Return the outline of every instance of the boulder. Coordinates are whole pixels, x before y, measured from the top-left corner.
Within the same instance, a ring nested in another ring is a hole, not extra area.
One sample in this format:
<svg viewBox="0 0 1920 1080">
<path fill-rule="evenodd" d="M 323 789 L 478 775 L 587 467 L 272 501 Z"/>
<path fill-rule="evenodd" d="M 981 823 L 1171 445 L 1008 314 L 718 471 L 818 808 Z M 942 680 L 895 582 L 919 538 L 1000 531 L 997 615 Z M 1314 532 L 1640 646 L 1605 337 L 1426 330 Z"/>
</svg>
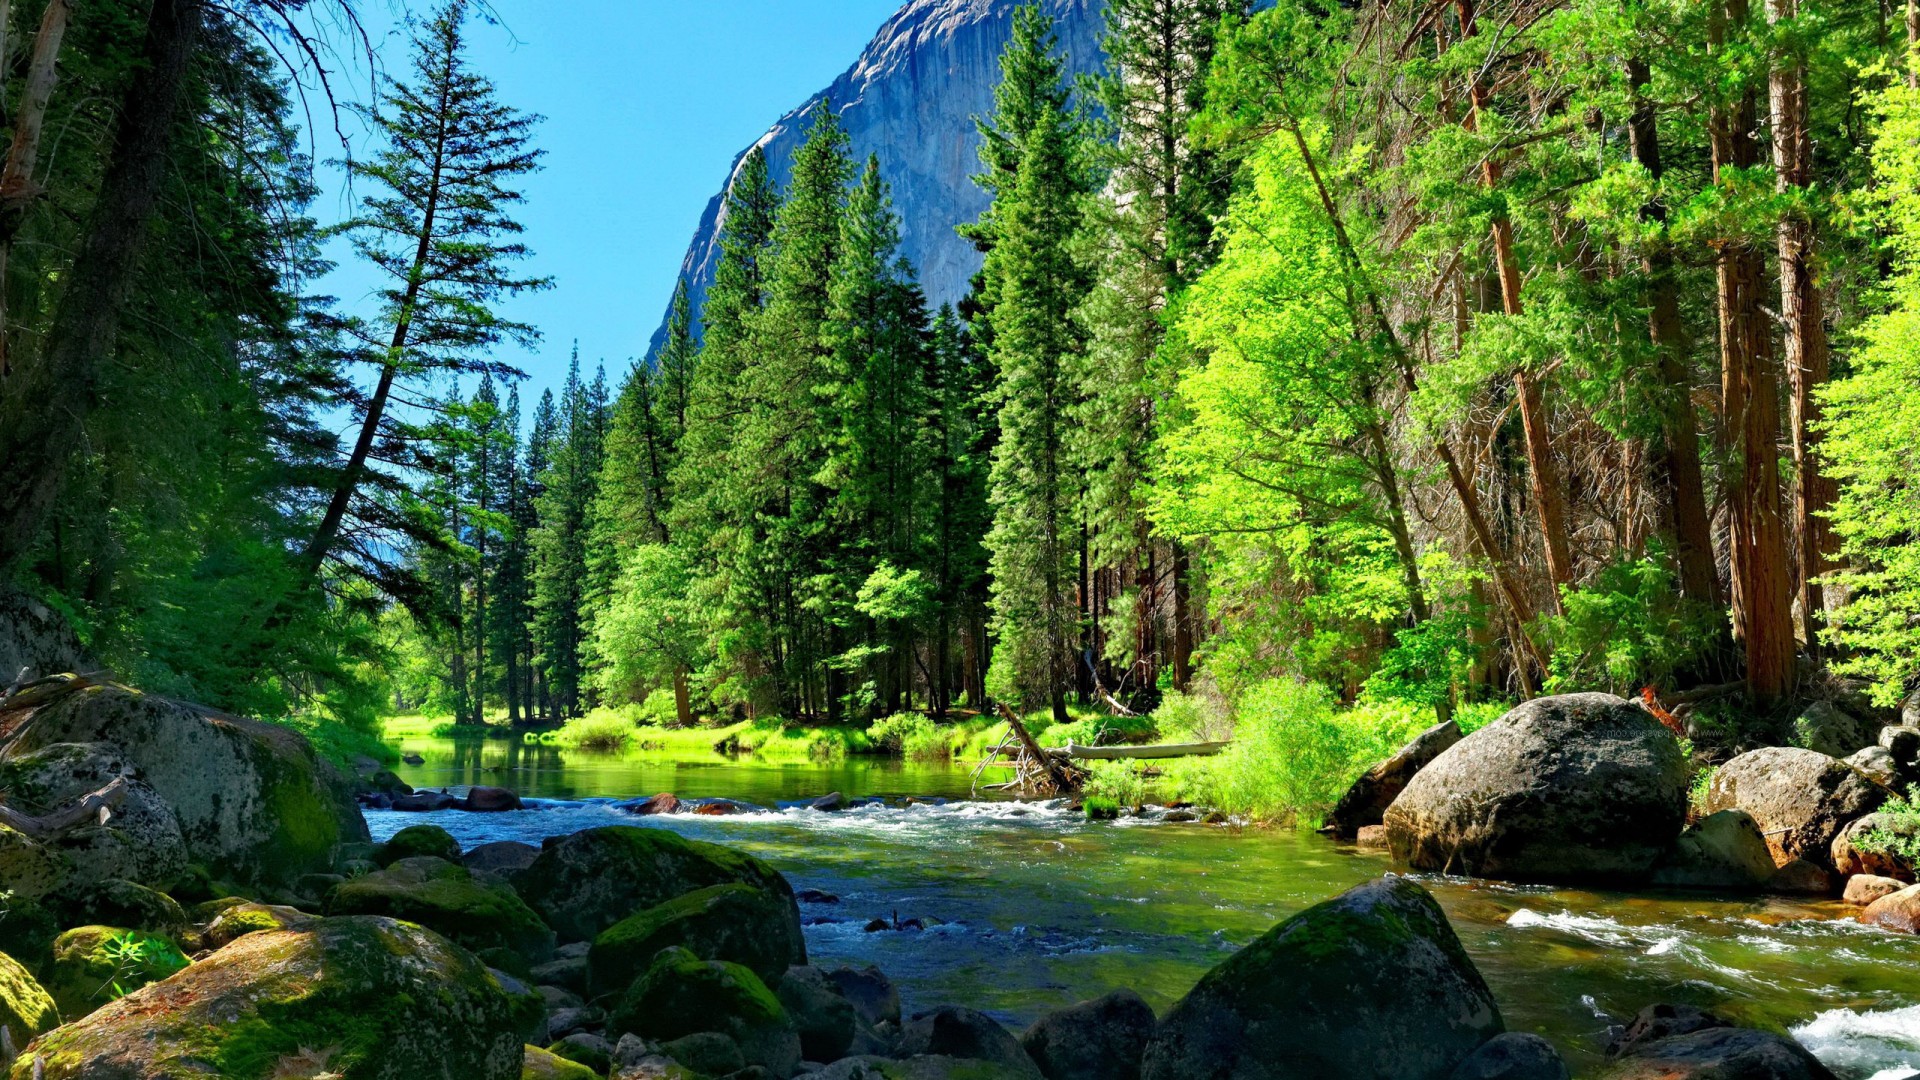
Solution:
<svg viewBox="0 0 1920 1080">
<path fill-rule="evenodd" d="M 490 786 L 475 786 L 470 789 L 460 808 L 467 811 L 484 813 L 514 811 L 524 808 L 519 794 L 508 789 Z"/>
<path fill-rule="evenodd" d="M 1559 1052 L 1545 1039 L 1535 1034 L 1509 1032 L 1494 1037 L 1473 1052 L 1451 1075 L 1450 1080 L 1570 1080 L 1570 1072 Z"/>
<path fill-rule="evenodd" d="M 786 878 L 754 857 L 716 845 L 689 840 L 664 829 L 629 826 L 610 826 L 577 832 L 550 844 L 523 876 L 522 892 L 528 902 L 565 941 L 589 941 L 630 914 L 709 886 L 733 883 L 751 884 L 785 900 L 798 913 Z"/>
<path fill-rule="evenodd" d="M 208 948 L 217 950 L 250 933 L 279 930 L 309 930 L 320 918 L 291 907 L 244 902 L 222 909 L 205 927 L 204 940 Z"/>
<path fill-rule="evenodd" d="M 662 1043 L 659 1048 L 660 1052 L 697 1073 L 715 1076 L 734 1074 L 748 1067 L 738 1044 L 728 1036 L 717 1032 L 699 1032 Z"/>
<path fill-rule="evenodd" d="M 377 915 L 417 922 L 443 934 L 469 949 L 507 948 L 537 962 L 553 956 L 554 934 L 511 888 L 478 883 L 466 868 L 433 857 L 404 858 L 385 869 L 347 882 L 335 888 L 326 901 L 328 915 Z"/>
<path fill-rule="evenodd" d="M 1892 793 L 1842 761 L 1812 750 L 1788 747 L 1766 747 L 1737 756 L 1716 770 L 1708 792 L 1705 809 L 1709 812 L 1738 808 L 1748 811 L 1760 825 L 1778 865 L 1799 857 L 1826 862 L 1835 836 L 1848 822 L 1876 810 Z"/>
<path fill-rule="evenodd" d="M 813 810 L 823 812 L 837 812 L 847 808 L 849 804 L 847 797 L 841 792 L 836 791 L 812 800 L 806 805 Z"/>
<path fill-rule="evenodd" d="M 1900 770 L 1889 751 L 1879 746 L 1871 746 L 1854 752 L 1842 760 L 1875 782 L 1892 790 L 1899 790 L 1904 783 Z"/>
<path fill-rule="evenodd" d="M 646 1039 L 666 1041 L 702 1032 L 717 1032 L 733 1039 L 748 1064 L 763 1066 L 781 1078 L 792 1075 L 801 1059 L 799 1037 L 779 1000 L 748 967 L 722 961 L 704 961 L 682 948 L 663 949 L 648 970 L 627 990 L 609 1016 L 609 1034 L 634 1034 Z"/>
<path fill-rule="evenodd" d="M 831 1062 L 847 1055 L 862 1027 L 858 1012 L 823 971 L 812 966 L 796 965 L 785 971 L 775 987 L 776 995 L 800 1035 L 803 1059 L 818 1062 Z"/>
<path fill-rule="evenodd" d="M 444 792 L 419 791 L 409 795 L 391 797 L 388 808 L 397 811 L 427 813 L 454 809 L 459 806 L 460 800 Z"/>
<path fill-rule="evenodd" d="M 747 966 L 771 986 L 777 983 L 790 966 L 805 963 L 806 955 L 796 905 L 790 896 L 783 896 L 755 886 L 736 882 L 699 889 L 628 917 L 596 936 L 588 957 L 589 989 L 595 995 L 621 992 L 646 970 L 656 953 L 669 946 L 683 946 L 703 960 L 726 960 Z"/>
<path fill-rule="evenodd" d="M 861 969 L 843 967 L 827 972 L 827 979 L 853 1005 L 865 1026 L 874 1027 L 884 1024 L 900 1025 L 902 1018 L 901 1000 L 897 990 L 889 978 L 876 967 L 870 965 Z"/>
<path fill-rule="evenodd" d="M 1769 1032 L 1731 1027 L 1712 1027 L 1687 1034 L 1678 1035 L 1641 1045 L 1629 1056 L 1623 1056 L 1604 1076 L 1605 1080 L 1838 1080 L 1834 1075 L 1801 1045 L 1784 1036 Z"/>
<path fill-rule="evenodd" d="M 863 1055 L 836 1062 L 819 1071 L 807 1075 L 810 1080 L 1026 1080 L 1030 1073 L 989 1062 L 934 1055 L 926 1055 L 900 1059 Z"/>
<path fill-rule="evenodd" d="M 1133 991 L 1122 989 L 1098 999 L 1050 1012 L 1037 1020 L 1021 1035 L 1020 1043 L 1046 1080 L 1138 1080 L 1145 1047 L 1153 1035 L 1156 1021 L 1152 1008 Z"/>
<path fill-rule="evenodd" d="M 613 1045 L 600 1035 L 583 1032 L 567 1035 L 547 1048 L 552 1054 L 587 1067 L 596 1076 L 605 1076 L 612 1068 Z"/>
<path fill-rule="evenodd" d="M 1913 885 L 1883 896 L 1869 904 L 1859 917 L 1861 922 L 1895 932 L 1911 934 L 1920 932 L 1920 885 Z"/>
<path fill-rule="evenodd" d="M 75 924 L 88 922 L 143 930 L 177 938 L 189 925 L 188 916 L 179 903 L 165 894 L 130 881 L 109 879 L 80 890 L 70 890 L 60 895 L 58 906 Z"/>
<path fill-rule="evenodd" d="M 1766 891 L 1783 895 L 1828 896 L 1835 892 L 1833 876 L 1825 867 L 1805 859 L 1794 859 L 1779 867 L 1768 881 Z"/>
<path fill-rule="evenodd" d="M 1874 725 L 1850 715 L 1832 701 L 1815 701 L 1793 723 L 1793 741 L 1795 745 L 1836 758 L 1845 758 L 1863 748 L 1875 745 L 1877 732 Z"/>
<path fill-rule="evenodd" d="M 0 1028 L 4 1030 L 9 1045 L 17 1049 L 26 1047 L 31 1040 L 61 1023 L 55 1000 L 33 975 L 11 956 L 0 952 Z"/>
<path fill-rule="evenodd" d="M 1907 887 L 1907 883 L 1897 879 L 1866 874 L 1857 874 L 1848 878 L 1844 887 L 1842 899 L 1849 904 L 1865 907 L 1883 897 L 1891 895 Z"/>
<path fill-rule="evenodd" d="M 948 1006 L 915 1016 L 905 1025 L 899 1049 L 902 1057 L 937 1056 L 988 1062 L 1012 1074 L 1040 1080 L 1041 1073 L 1018 1039 L 993 1019 L 975 1010 Z"/>
<path fill-rule="evenodd" d="M 95 685 L 63 695 L 39 709 L 12 748 L 12 755 L 33 753 L 58 744 L 108 743 L 172 811 L 189 860 L 216 867 L 225 878 L 276 885 L 291 883 L 303 874 L 332 869 L 343 842 L 367 839 L 366 825 L 354 803 L 349 784 L 297 733 L 285 727 L 234 717 L 115 685 Z"/>
<path fill-rule="evenodd" d="M 13 1067 L 12 1080 L 31 1080 L 44 1070 L 44 1080 L 101 1080 L 206 1074 L 251 1080 L 330 1073 L 347 1080 L 416 1080 L 425 1076 L 520 1080 L 524 1033 L 539 1017 L 539 1000 L 502 982 L 463 950 L 425 928 L 385 918 L 357 917 L 323 919 L 307 929 L 250 934 L 167 980 L 143 988 L 41 1038 Z"/>
<path fill-rule="evenodd" d="M 1462 740 L 1464 735 L 1456 722 L 1450 720 L 1427 730 L 1391 757 L 1373 767 L 1353 784 L 1337 803 L 1328 820 L 1327 831 L 1344 838 L 1355 838 L 1361 829 L 1382 824 L 1385 812 L 1415 775 L 1443 752 Z"/>
<path fill-rule="evenodd" d="M 109 1002 L 150 983 L 161 981 L 188 967 L 189 962 L 172 939 L 143 931 L 95 925 L 76 928 L 61 934 L 54 943 L 53 956 L 47 968 L 45 984 L 63 1016 L 68 1021 L 77 1020 Z"/>
<path fill-rule="evenodd" d="M 598 1080 L 603 1074 L 581 1064 L 538 1047 L 524 1046 L 520 1080 Z"/>
<path fill-rule="evenodd" d="M 1835 837 L 1829 849 L 1830 860 L 1836 871 L 1844 875 L 1871 874 L 1911 882 L 1915 880 L 1915 865 L 1902 850 L 1920 850 L 1920 815 L 1875 812 L 1847 823 Z"/>
<path fill-rule="evenodd" d="M 1898 768 L 1909 771 L 1920 765 L 1920 727 L 1889 725 L 1880 730 L 1877 741 L 1878 746 L 1887 750 Z"/>
<path fill-rule="evenodd" d="M 504 882 L 530 867 L 539 855 L 540 849 L 528 844 L 512 841 L 500 841 L 477 846 L 460 857 L 459 861 L 478 877 L 498 882 Z"/>
<path fill-rule="evenodd" d="M 374 861 L 383 868 L 403 859 L 418 857 L 434 857 L 450 862 L 461 862 L 461 849 L 457 841 L 443 828 L 433 825 L 415 825 L 401 829 L 375 851 Z"/>
<path fill-rule="evenodd" d="M 1613 1035 L 1606 1049 L 1607 1056 L 1611 1058 L 1630 1056 L 1643 1047 L 1665 1039 L 1708 1029 L 1733 1026 L 1727 1021 L 1695 1006 L 1660 1003 L 1644 1007 L 1630 1023 Z"/>
<path fill-rule="evenodd" d="M 1412 880 L 1389 876 L 1362 885 L 1287 920 L 1207 973 L 1195 988 L 1163 1018 L 1144 1056 L 1144 1080 L 1265 1080 L 1282 1077 L 1367 1077 L 1379 1080 L 1429 1080 L 1447 1075 L 1504 1026 L 1492 995 L 1432 895 Z"/>
<path fill-rule="evenodd" d="M 30 679 L 66 673 L 90 671 L 94 666 L 87 659 L 69 623 L 54 608 L 0 583 L 0 690 L 12 684 L 24 668 Z"/>
<path fill-rule="evenodd" d="M 1646 877 L 1685 824 L 1690 768 L 1674 736 L 1651 715 L 1625 700 L 1603 694 L 1580 694 L 1531 700 L 1456 744 L 1415 775 L 1384 815 L 1393 856 L 1419 869 L 1523 881 L 1630 881 Z"/>
<path fill-rule="evenodd" d="M 660 793 L 645 800 L 623 804 L 621 808 L 637 816 L 649 816 L 674 814 L 683 810 L 680 800 L 673 793 Z"/>
<path fill-rule="evenodd" d="M 1664 887 L 1724 890 L 1757 890 L 1765 887 L 1777 869 L 1759 825 L 1747 812 L 1735 809 L 1711 814 L 1686 829 L 1656 867 L 1651 882 Z"/>
<path fill-rule="evenodd" d="M 162 795 L 137 775 L 136 769 L 115 746 L 103 742 L 50 744 L 0 763 L 0 790 L 6 790 L 10 807 L 39 816 L 73 805 L 81 798 L 117 780 L 126 780 L 127 790 L 105 825 L 94 824 L 72 830 L 45 844 L 62 867 L 57 880 L 31 875 L 20 883 L 6 879 L 17 896 L 38 897 L 55 888 L 84 890 L 99 882 L 114 879 L 169 886 L 185 872 L 190 858 L 177 813 Z"/>
</svg>

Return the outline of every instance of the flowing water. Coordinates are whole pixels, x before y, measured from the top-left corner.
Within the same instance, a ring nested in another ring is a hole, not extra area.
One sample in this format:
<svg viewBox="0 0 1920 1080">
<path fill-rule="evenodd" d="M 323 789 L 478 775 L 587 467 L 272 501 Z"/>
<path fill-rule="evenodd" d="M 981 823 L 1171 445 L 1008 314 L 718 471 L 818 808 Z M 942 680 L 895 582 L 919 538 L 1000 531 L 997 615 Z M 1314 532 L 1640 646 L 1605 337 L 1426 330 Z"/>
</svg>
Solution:
<svg viewBox="0 0 1920 1080">
<path fill-rule="evenodd" d="M 972 800 L 967 769 L 862 759 L 831 763 L 778 764 L 717 756 L 691 761 L 646 754 L 588 755 L 515 740 L 421 740 L 403 744 L 426 762 L 399 770 L 417 788 L 495 783 L 547 802 L 533 809 L 498 815 L 369 813 L 376 840 L 415 822 L 439 823 L 466 846 L 503 839 L 527 841 L 608 824 L 638 824 L 737 846 L 769 861 L 801 888 L 831 894 L 839 902 L 802 904 L 810 958 L 818 964 L 877 964 L 900 985 L 908 1010 L 951 1002 L 979 1007 L 1017 1028 L 1043 1011 L 1125 986 L 1164 1010 L 1186 992 L 1204 971 L 1288 916 L 1392 868 L 1384 856 L 1290 831 L 1129 820 L 1090 824 L 1059 805 Z M 1580 1076 L 1596 1071 L 1607 1027 L 1655 1000 L 1697 1003 L 1743 1023 L 1790 1031 L 1845 1078 L 1920 1077 L 1920 940 L 1861 927 L 1841 905 L 1683 894 L 1636 895 L 1504 885 L 1423 874 L 1496 994 L 1510 1029 L 1540 1032 L 1561 1047 Z M 728 817 L 633 817 L 614 801 L 670 791 L 684 798 L 725 797 L 774 809 Z M 830 814 L 778 805 L 831 792 L 886 798 L 887 804 Z M 870 919 L 923 920 L 925 930 L 866 932 Z M 941 804 L 903 805 L 908 796 L 948 800 Z"/>
</svg>

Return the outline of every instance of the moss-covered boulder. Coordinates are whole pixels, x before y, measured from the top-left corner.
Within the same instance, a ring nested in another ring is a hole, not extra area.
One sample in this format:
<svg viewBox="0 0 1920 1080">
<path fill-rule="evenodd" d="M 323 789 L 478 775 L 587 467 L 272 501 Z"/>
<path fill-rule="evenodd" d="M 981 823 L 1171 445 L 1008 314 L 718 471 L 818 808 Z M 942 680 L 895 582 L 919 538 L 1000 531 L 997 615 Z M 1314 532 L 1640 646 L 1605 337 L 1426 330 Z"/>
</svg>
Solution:
<svg viewBox="0 0 1920 1080">
<path fill-rule="evenodd" d="M 385 869 L 338 885 L 327 898 L 328 915 L 381 915 L 420 923 L 471 949 L 508 948 L 537 963 L 552 956 L 555 935 L 511 889 L 476 882 L 466 868 L 433 857 L 415 857 L 397 861 Z"/>
<path fill-rule="evenodd" d="M 1363 885 L 1287 920 L 1206 974 L 1196 987 L 1164 1017 L 1146 1051 L 1142 1071 L 1143 1080 L 1279 1080 L 1283 1078 L 1366 1077 L 1376 1080 L 1442 1080 L 1484 1042 L 1504 1030 L 1496 1002 L 1433 897 L 1410 879 L 1387 877 Z"/>
<path fill-rule="evenodd" d="M 594 995 L 618 993 L 644 972 L 662 948 L 681 945 L 702 959 L 731 961 L 749 967 L 769 985 L 776 985 L 789 966 L 805 963 L 805 948 L 794 900 L 752 885 L 733 883 L 699 889 L 626 918 L 598 935 L 589 954 L 589 986 Z"/>
<path fill-rule="evenodd" d="M 60 897 L 60 908 L 69 915 L 69 922 L 123 926 L 177 937 L 189 924 L 189 918 L 180 904 L 167 894 L 131 881 L 110 879 Z"/>
<path fill-rule="evenodd" d="M 809 1080 L 1025 1080 L 1026 1073 L 990 1062 L 937 1055 L 922 1055 L 898 1060 L 874 1056 L 859 1056 L 845 1059 L 809 1075 Z"/>
<path fill-rule="evenodd" d="M 649 1040 L 668 1041 L 703 1032 L 716 1032 L 729 1036 L 737 1044 L 747 1064 L 764 1067 L 779 1077 L 791 1076 L 800 1060 L 800 1039 L 778 998 L 752 970 L 735 963 L 702 960 L 684 948 L 664 949 L 647 971 L 629 988 L 609 1017 L 608 1034 L 614 1037 L 630 1033 Z"/>
<path fill-rule="evenodd" d="M 343 1080 L 520 1080 L 525 1032 L 542 1008 L 537 997 L 510 989 L 463 949 L 422 927 L 381 917 L 324 919 L 308 929 L 249 934 L 176 976 L 135 992 L 41 1038 L 13 1066 L 10 1080 L 33 1080 L 37 1066 L 47 1080 L 200 1080 L 209 1076 L 241 1080 L 334 1073 Z"/>
<path fill-rule="evenodd" d="M 307 929 L 319 921 L 319 917 L 288 906 L 243 902 L 220 909 L 205 926 L 203 937 L 208 948 L 219 950 L 248 934 L 269 931 Z"/>
<path fill-rule="evenodd" d="M 343 841 L 366 840 L 366 827 L 347 784 L 302 736 L 288 728 L 238 718 L 115 685 L 99 685 L 69 693 L 40 708 L 13 748 L 13 755 L 31 754 L 59 744 L 109 744 L 172 811 L 189 861 L 206 863 L 230 879 L 273 884 L 289 883 L 303 874 L 331 869 Z M 115 874 L 149 883 L 142 875 Z"/>
<path fill-rule="evenodd" d="M 55 743 L 13 756 L 0 765 L 0 790 L 7 791 L 9 806 L 40 816 L 63 809 L 118 779 L 127 785 L 107 824 L 91 824 L 66 832 L 46 843 L 60 854 L 64 868 L 57 882 L 46 883 L 39 895 L 56 888 L 84 888 L 112 878 L 168 887 L 186 871 L 189 860 L 187 847 L 173 806 L 137 774 L 134 766 L 115 745 L 96 743 Z"/>
<path fill-rule="evenodd" d="M 374 860 L 382 869 L 402 859 L 426 856 L 456 863 L 461 862 L 461 848 L 457 841 L 444 829 L 438 826 L 422 824 L 403 828 L 375 851 Z"/>
<path fill-rule="evenodd" d="M 520 1080 L 599 1080 L 600 1074 L 585 1066 L 540 1048 L 529 1045 L 524 1047 L 524 1056 Z"/>
<path fill-rule="evenodd" d="M 31 973 L 11 956 L 0 952 L 0 1028 L 4 1028 L 11 1047 L 23 1048 L 34 1038 L 60 1024 L 56 1002 Z"/>
<path fill-rule="evenodd" d="M 662 828 L 611 826 L 577 832 L 547 847 L 519 879 L 525 899 L 565 941 L 590 941 L 627 916 L 702 888 L 737 882 L 756 886 L 795 906 L 790 886 L 783 876 L 756 858 L 717 845 L 689 840 Z"/>
<path fill-rule="evenodd" d="M 863 1027 L 859 1013 L 823 970 L 809 966 L 796 966 L 788 969 L 774 986 L 777 995 L 800 1036 L 803 1056 L 807 1061 L 830 1062 L 846 1056 Z"/>
<path fill-rule="evenodd" d="M 134 929 L 89 925 L 64 932 L 56 939 L 44 982 L 65 1019 L 73 1021 L 128 993 L 171 976 L 188 966 L 188 961 L 173 940 L 164 936 Z"/>
</svg>

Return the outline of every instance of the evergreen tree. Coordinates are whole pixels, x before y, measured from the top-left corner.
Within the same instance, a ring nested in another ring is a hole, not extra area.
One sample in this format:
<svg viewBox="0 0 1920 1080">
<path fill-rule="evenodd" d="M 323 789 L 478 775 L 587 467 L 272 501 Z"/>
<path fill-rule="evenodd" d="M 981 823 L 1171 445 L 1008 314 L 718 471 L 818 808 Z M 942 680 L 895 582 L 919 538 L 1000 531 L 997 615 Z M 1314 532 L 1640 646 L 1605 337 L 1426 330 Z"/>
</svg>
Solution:
<svg viewBox="0 0 1920 1080">
<path fill-rule="evenodd" d="M 532 610 L 538 654 L 553 714 L 565 717 L 577 716 L 583 709 L 585 619 L 590 586 L 588 551 L 590 520 L 602 462 L 605 426 L 604 371 L 591 384 L 582 382 L 576 350 L 546 445 L 545 475 L 535 505 L 538 521 L 531 540 L 534 558 Z"/>
</svg>

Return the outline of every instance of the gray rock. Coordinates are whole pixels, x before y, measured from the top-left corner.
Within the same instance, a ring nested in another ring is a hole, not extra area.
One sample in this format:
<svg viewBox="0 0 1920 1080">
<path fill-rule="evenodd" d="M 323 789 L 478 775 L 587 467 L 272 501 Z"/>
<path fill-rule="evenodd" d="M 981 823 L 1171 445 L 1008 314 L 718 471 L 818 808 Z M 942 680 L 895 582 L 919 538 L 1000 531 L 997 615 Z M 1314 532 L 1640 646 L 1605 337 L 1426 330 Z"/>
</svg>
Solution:
<svg viewBox="0 0 1920 1080">
<path fill-rule="evenodd" d="M 1393 856 L 1419 869 L 1522 881 L 1619 882 L 1643 879 L 1683 829 L 1690 771 L 1675 737 L 1647 712 L 1622 699 L 1602 694 L 1581 694 L 1531 700 L 1459 742 L 1415 775 L 1384 816 Z"/>
<path fill-rule="evenodd" d="M 613 1051 L 613 1063 L 618 1068 L 635 1066 L 646 1059 L 657 1055 L 655 1045 L 637 1035 L 629 1033 L 620 1036 Z"/>
<path fill-rule="evenodd" d="M 732 1038 L 717 1032 L 699 1032 L 661 1043 L 660 1052 L 698 1073 L 715 1076 L 730 1074 L 746 1068 L 747 1064 L 739 1046 Z"/>
<path fill-rule="evenodd" d="M 96 667 L 86 658 L 77 638 L 66 620 L 52 608 L 4 584 L 0 584 L 0 691 L 11 685 L 25 668 L 30 679 L 66 673 L 87 673 Z"/>
<path fill-rule="evenodd" d="M 1344 838 L 1354 838 L 1362 828 L 1381 825 L 1385 812 L 1415 775 L 1443 752 L 1462 740 L 1464 736 L 1456 722 L 1449 721 L 1427 730 L 1390 758 L 1376 765 L 1356 781 L 1343 796 L 1329 816 L 1328 831 Z"/>
<path fill-rule="evenodd" d="M 1046 1080 L 1138 1080 L 1145 1047 L 1153 1036 L 1156 1020 L 1151 1007 L 1133 991 L 1121 989 L 1098 999 L 1057 1010 L 1040 1017 L 1021 1035 L 1021 1044 Z"/>
<path fill-rule="evenodd" d="M 825 972 L 815 967 L 796 965 L 786 971 L 775 988 L 777 996 L 789 1015 L 801 1039 L 803 1059 L 811 1061 L 833 1062 L 847 1055 L 862 1027 L 860 1015 Z"/>
<path fill-rule="evenodd" d="M 1709 1029 L 1733 1026 L 1727 1020 L 1694 1006 L 1662 1003 L 1644 1007 L 1627 1026 L 1610 1039 L 1606 1051 L 1608 1057 L 1630 1056 L 1642 1048 L 1665 1039 Z"/>
<path fill-rule="evenodd" d="M 1535 1034 L 1509 1032 L 1495 1037 L 1476 1050 L 1452 1073 L 1451 1080 L 1569 1080 L 1570 1072 L 1560 1054 L 1547 1040 Z"/>
<path fill-rule="evenodd" d="M 111 879 L 169 885 L 186 870 L 190 854 L 174 807 L 157 791 L 138 776 L 136 768 L 116 746 L 108 742 L 50 744 L 0 763 L 0 789 L 5 791 L 8 804 L 24 812 L 39 815 L 62 809 L 116 780 L 126 780 L 127 791 L 106 825 L 88 825 L 46 842 L 47 858 L 59 861 L 64 871 L 57 879 L 6 873 L 7 887 L 23 899 L 36 899 L 57 886 L 74 893 Z"/>
<path fill-rule="evenodd" d="M 1484 1042 L 1504 1029 L 1492 995 L 1432 895 L 1410 879 L 1389 876 L 1363 885 L 1290 918 L 1210 971 L 1163 1019 L 1147 1049 L 1142 1072 L 1143 1080 L 1272 1080 L 1283 1077 L 1367 1077 L 1376 1080 L 1428 1080 L 1446 1076 Z"/>
<path fill-rule="evenodd" d="M 843 967 L 828 972 L 827 977 L 834 986 L 854 1007 L 864 1024 L 876 1028 L 883 1024 L 900 1025 L 902 1018 L 901 997 L 889 978 L 876 967 L 869 966 L 862 969 Z"/>
<path fill-rule="evenodd" d="M 1880 747 L 1888 751 L 1898 767 L 1904 770 L 1914 768 L 1920 764 L 1920 728 L 1910 726 L 1891 725 L 1881 728 L 1877 743 Z"/>
<path fill-rule="evenodd" d="M 1845 762 L 1876 782 L 1890 789 L 1897 790 L 1903 783 L 1900 769 L 1889 750 L 1876 745 L 1860 749 L 1845 757 Z"/>
<path fill-rule="evenodd" d="M 1831 701 L 1816 701 L 1807 707 L 1793 725 L 1793 736 L 1795 745 L 1838 758 L 1844 758 L 1865 747 L 1874 745 L 1876 733 L 1873 725 L 1849 714 Z"/>
<path fill-rule="evenodd" d="M 1822 863 L 1829 861 L 1833 839 L 1847 823 L 1878 808 L 1892 793 L 1841 760 L 1811 750 L 1787 747 L 1766 747 L 1740 755 L 1719 768 L 1710 786 L 1705 809 L 1709 812 L 1736 808 L 1748 811 L 1761 826 L 1778 865 L 1799 857 Z"/>
<path fill-rule="evenodd" d="M 1834 1074 L 1795 1041 L 1775 1033 L 1731 1027 L 1714 1027 L 1645 1044 L 1604 1073 L 1605 1080 L 1837 1080 Z"/>
<path fill-rule="evenodd" d="M 1756 890 L 1766 886 L 1776 868 L 1765 839 L 1751 815 L 1738 809 L 1711 814 L 1686 829 L 1675 843 L 1675 847 L 1656 867 L 1651 881 L 1664 887 L 1739 890 Z"/>
<path fill-rule="evenodd" d="M 904 1027 L 899 1051 L 904 1056 L 938 1056 L 989 1062 L 1014 1074 L 1040 1080 L 1042 1075 L 1019 1041 L 995 1020 L 975 1010 L 949 1006 L 914 1016 Z"/>
<path fill-rule="evenodd" d="M 540 854 L 540 849 L 528 844 L 511 841 L 500 841 L 477 846 L 460 857 L 461 863 L 477 875 L 484 874 L 509 877 L 530 867 Z"/>
<path fill-rule="evenodd" d="M 586 994 L 588 986 L 588 964 L 583 958 L 561 958 L 544 963 L 535 965 L 531 969 L 533 980 L 541 985 L 557 987 L 578 994 Z"/>
<path fill-rule="evenodd" d="M 756 858 L 717 845 L 688 840 L 664 829 L 629 826 L 610 826 L 578 832 L 552 842 L 519 878 L 523 897 L 565 941 L 589 941 L 629 915 L 709 886 L 737 883 L 752 885 L 784 899 L 797 926 L 798 910 L 787 879 Z"/>
</svg>

